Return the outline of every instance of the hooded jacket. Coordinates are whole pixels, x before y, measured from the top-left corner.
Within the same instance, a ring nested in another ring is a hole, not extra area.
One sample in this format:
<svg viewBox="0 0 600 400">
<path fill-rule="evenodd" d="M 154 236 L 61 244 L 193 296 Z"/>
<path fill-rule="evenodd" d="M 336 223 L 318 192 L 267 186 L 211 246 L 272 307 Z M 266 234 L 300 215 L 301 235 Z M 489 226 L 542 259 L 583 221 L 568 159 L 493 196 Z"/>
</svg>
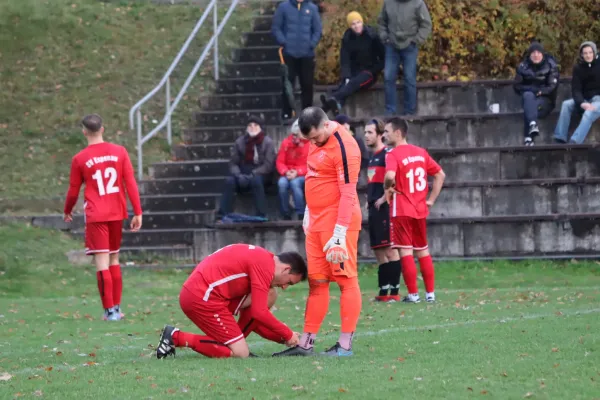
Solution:
<svg viewBox="0 0 600 400">
<path fill-rule="evenodd" d="M 322 26 L 320 17 L 318 7 L 309 0 L 299 3 L 295 0 L 288 0 L 281 3 L 277 8 L 272 21 L 272 34 L 279 45 L 283 47 L 285 54 L 295 58 L 301 58 L 314 57 L 315 53 L 314 50 L 320 40 L 322 32 Z"/>
<path fill-rule="evenodd" d="M 358 35 L 351 29 L 347 29 L 343 36 L 340 54 L 341 66 L 341 75 L 342 79 L 348 79 L 363 71 L 368 71 L 375 77 L 384 69 L 385 49 L 375 30 L 368 25 L 364 25 L 362 34 Z"/>
<path fill-rule="evenodd" d="M 600 95 L 600 58 L 598 54 L 597 48 L 594 42 L 589 41 L 582 43 L 579 49 L 579 57 L 578 62 L 573 69 L 572 78 L 572 96 L 578 108 L 581 104 L 592 99 L 592 97 Z M 589 63 L 585 61 L 581 55 L 583 48 L 588 46 L 591 47 L 594 53 L 594 57 L 593 61 Z"/>
<path fill-rule="evenodd" d="M 432 31 L 432 23 L 430 14 L 423 0 L 385 0 L 378 19 L 379 31 L 379 36 L 384 44 L 391 44 L 399 50 L 409 47 L 413 43 L 417 45 L 424 43 Z"/>
<path fill-rule="evenodd" d="M 541 96 L 548 97 L 554 105 L 556 100 L 559 81 L 559 72 L 557 62 L 551 55 L 544 53 L 541 45 L 537 44 L 537 48 L 534 44 L 526 52 L 523 60 L 517 69 L 515 80 L 514 89 L 520 95 L 525 92 L 529 91 L 537 94 L 541 92 Z M 540 63 L 534 64 L 529 57 L 534 50 L 540 50 L 543 54 L 543 58 Z"/>
</svg>

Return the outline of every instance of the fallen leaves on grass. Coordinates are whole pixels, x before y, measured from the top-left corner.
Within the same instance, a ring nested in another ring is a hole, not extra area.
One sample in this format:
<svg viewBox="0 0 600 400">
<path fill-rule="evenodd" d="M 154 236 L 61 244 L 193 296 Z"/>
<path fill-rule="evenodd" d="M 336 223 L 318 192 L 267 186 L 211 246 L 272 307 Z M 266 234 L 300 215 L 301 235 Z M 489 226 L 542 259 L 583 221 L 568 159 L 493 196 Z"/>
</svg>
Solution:
<svg viewBox="0 0 600 400">
<path fill-rule="evenodd" d="M 48 371 L 48 372 L 53 370 L 53 368 L 51 365 L 50 367 L 46 367 L 45 370 Z"/>
<path fill-rule="evenodd" d="M 398 356 L 397 361 L 402 362 L 406 361 L 405 360 L 405 358 L 401 357 L 399 357 Z"/>
<path fill-rule="evenodd" d="M 467 387 L 467 390 L 472 392 L 473 390 L 473 388 L 469 387 Z"/>
<path fill-rule="evenodd" d="M 7 381 L 11 379 L 12 377 L 13 376 L 7 373 L 1 373 L 0 376 L 0 381 Z"/>
<path fill-rule="evenodd" d="M 486 390 L 482 390 L 480 393 L 483 395 L 486 395 L 488 392 Z"/>
<path fill-rule="evenodd" d="M 505 372 L 501 372 L 503 373 L 501 374 L 503 377 L 507 377 L 509 375 Z"/>
<path fill-rule="evenodd" d="M 559 352 L 559 348 L 552 348 L 552 352 Z"/>
<path fill-rule="evenodd" d="M 531 398 L 533 395 L 533 393 L 531 392 L 527 392 L 524 396 L 524 398 Z"/>
<path fill-rule="evenodd" d="M 43 395 L 43 392 L 41 390 L 37 390 L 33 392 L 34 397 L 35 396 L 39 396 L 38 397 Z"/>
<path fill-rule="evenodd" d="M 338 390 L 340 393 L 344 393 L 348 391 L 347 390 L 343 388 L 339 388 Z"/>
<path fill-rule="evenodd" d="M 296 391 L 300 390 L 304 390 L 304 387 L 300 385 L 301 386 L 293 385 L 292 386 L 292 390 Z"/>
</svg>

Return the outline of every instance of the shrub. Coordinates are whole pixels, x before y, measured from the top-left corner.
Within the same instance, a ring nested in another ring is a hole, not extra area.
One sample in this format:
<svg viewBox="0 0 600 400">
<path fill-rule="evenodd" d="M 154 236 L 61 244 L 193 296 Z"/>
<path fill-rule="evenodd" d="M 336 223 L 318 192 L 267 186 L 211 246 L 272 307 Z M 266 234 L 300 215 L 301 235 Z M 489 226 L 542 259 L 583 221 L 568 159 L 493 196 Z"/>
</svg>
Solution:
<svg viewBox="0 0 600 400">
<path fill-rule="evenodd" d="M 585 40 L 600 40 L 600 1 L 572 0 L 566 2 L 559 0 L 425 0 L 433 20 L 433 34 L 421 48 L 419 54 L 419 80 L 468 80 L 476 78 L 505 78 L 514 76 L 515 69 L 532 39 L 540 39 L 547 51 L 557 58 L 563 75 L 570 75 L 576 57 L 579 44 Z M 361 13 L 366 23 L 375 27 L 384 0 L 364 0 L 360 2 L 353 0 L 325 0 L 323 4 L 323 37 L 317 49 L 317 67 L 316 78 L 319 83 L 332 84 L 339 82 L 339 52 L 342 35 L 347 28 L 346 17 L 348 12 L 354 10 Z"/>
</svg>

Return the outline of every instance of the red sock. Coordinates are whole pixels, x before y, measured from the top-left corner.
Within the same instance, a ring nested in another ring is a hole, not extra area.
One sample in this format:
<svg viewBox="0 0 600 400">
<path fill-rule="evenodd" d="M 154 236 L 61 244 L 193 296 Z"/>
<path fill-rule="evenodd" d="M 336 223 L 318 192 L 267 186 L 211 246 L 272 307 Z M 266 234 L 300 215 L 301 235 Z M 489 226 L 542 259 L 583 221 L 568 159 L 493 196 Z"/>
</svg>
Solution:
<svg viewBox="0 0 600 400">
<path fill-rule="evenodd" d="M 104 310 L 105 309 L 111 308 L 115 305 L 113 297 L 113 287 L 111 274 L 109 270 L 105 270 L 101 271 L 97 271 L 97 282 L 100 295 Z"/>
<path fill-rule="evenodd" d="M 209 358 L 226 358 L 231 357 L 231 350 L 226 345 L 216 342 L 212 337 L 179 331 L 175 331 L 172 336 L 175 347 L 188 347 L 197 352 Z"/>
<path fill-rule="evenodd" d="M 429 293 L 434 292 L 435 282 L 435 276 L 434 265 L 432 260 L 431 255 L 420 258 L 419 257 L 419 261 L 421 274 L 423 278 L 426 290 Z"/>
<path fill-rule="evenodd" d="M 238 320 L 238 325 L 246 338 L 250 333 L 254 332 L 265 339 L 278 343 L 284 343 L 285 339 L 280 336 L 262 325 L 257 321 L 251 317 L 250 309 L 244 309 L 240 311 L 240 316 Z"/>
<path fill-rule="evenodd" d="M 108 267 L 112 278 L 113 290 L 113 298 L 115 305 L 121 305 L 122 287 L 122 279 L 121 268 L 119 264 Z"/>
<path fill-rule="evenodd" d="M 418 293 L 417 276 L 417 271 L 415 262 L 414 258 L 411 254 L 410 256 L 405 256 L 401 258 L 402 272 L 403 278 L 409 294 L 414 294 Z"/>
</svg>

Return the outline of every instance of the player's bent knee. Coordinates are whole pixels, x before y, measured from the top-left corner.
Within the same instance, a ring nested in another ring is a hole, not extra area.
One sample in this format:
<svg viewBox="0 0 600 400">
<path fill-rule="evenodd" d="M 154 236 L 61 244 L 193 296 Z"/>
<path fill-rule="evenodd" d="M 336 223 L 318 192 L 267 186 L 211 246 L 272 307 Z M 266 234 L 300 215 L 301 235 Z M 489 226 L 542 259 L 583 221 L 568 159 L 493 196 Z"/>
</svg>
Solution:
<svg viewBox="0 0 600 400">
<path fill-rule="evenodd" d="M 228 345 L 228 346 L 232 353 L 232 357 L 241 358 L 245 358 L 249 357 L 250 352 L 247 343 L 244 339 L 242 339 L 234 343 Z"/>
</svg>

